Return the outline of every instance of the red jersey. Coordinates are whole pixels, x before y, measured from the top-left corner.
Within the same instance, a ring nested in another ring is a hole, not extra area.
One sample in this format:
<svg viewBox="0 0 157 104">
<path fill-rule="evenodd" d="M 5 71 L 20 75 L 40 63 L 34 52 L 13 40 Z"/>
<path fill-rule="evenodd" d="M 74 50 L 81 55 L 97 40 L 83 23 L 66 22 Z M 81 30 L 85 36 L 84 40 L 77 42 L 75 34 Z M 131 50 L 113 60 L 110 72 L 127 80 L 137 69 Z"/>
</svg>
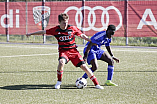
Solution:
<svg viewBox="0 0 157 104">
<path fill-rule="evenodd" d="M 63 30 L 59 27 L 61 26 L 58 26 L 51 28 L 47 30 L 46 29 L 46 34 L 55 36 L 55 37 L 58 41 L 59 46 L 59 50 L 62 49 L 67 49 L 76 48 L 75 38 L 74 34 L 75 35 L 79 36 L 83 33 L 75 26 L 68 25 L 67 29 Z"/>
</svg>

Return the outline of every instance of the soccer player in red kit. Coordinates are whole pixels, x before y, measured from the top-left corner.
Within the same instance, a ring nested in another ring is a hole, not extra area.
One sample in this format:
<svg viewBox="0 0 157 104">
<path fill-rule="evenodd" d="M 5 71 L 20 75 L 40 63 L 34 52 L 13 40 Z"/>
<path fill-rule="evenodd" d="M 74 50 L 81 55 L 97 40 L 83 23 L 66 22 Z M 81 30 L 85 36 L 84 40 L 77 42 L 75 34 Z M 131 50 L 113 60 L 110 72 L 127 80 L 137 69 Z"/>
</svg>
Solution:
<svg viewBox="0 0 157 104">
<path fill-rule="evenodd" d="M 75 41 L 75 36 L 73 35 L 76 35 L 88 41 L 90 41 L 90 39 L 84 34 L 75 26 L 68 25 L 69 15 L 65 13 L 61 13 L 58 17 L 59 25 L 46 30 L 43 30 L 32 33 L 26 34 L 27 36 L 34 35 L 44 34 L 53 35 L 58 41 L 59 58 L 59 62 L 57 70 L 57 76 L 58 80 L 56 86 L 55 84 L 55 89 L 60 89 L 61 84 L 62 82 L 62 78 L 64 65 L 68 63 L 68 62 L 70 59 L 74 66 L 79 67 L 84 71 L 86 72 L 89 77 L 93 82 L 95 86 L 95 88 L 100 89 L 105 89 L 101 86 L 100 86 L 98 82 L 96 77 L 93 75 L 92 71 L 88 68 L 83 59 L 76 48 L 77 48 Z"/>
</svg>

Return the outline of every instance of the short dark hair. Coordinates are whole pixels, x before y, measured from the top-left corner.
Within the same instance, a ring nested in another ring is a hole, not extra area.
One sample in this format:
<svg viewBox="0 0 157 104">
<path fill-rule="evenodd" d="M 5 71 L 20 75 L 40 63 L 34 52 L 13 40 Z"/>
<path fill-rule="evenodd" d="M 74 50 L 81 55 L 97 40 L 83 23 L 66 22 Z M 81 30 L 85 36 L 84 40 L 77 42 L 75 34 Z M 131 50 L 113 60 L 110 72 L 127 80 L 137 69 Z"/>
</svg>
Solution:
<svg viewBox="0 0 157 104">
<path fill-rule="evenodd" d="M 111 30 L 116 31 L 116 27 L 113 25 L 109 25 L 107 29 L 107 30 Z"/>
<path fill-rule="evenodd" d="M 62 13 L 58 15 L 58 21 L 61 22 L 63 20 L 69 19 L 69 17 L 67 13 Z"/>
</svg>

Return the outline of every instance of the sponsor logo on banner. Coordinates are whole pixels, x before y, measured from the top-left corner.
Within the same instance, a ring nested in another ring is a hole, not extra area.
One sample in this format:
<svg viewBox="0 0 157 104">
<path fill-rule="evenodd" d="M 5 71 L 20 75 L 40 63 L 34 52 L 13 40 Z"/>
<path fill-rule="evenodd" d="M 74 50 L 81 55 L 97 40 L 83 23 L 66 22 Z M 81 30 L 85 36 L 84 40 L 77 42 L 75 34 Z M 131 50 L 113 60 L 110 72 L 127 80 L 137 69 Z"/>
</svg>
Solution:
<svg viewBox="0 0 157 104">
<path fill-rule="evenodd" d="M 107 27 L 109 24 L 109 18 L 110 14 L 107 12 L 110 10 L 115 10 L 115 13 L 116 11 L 119 18 L 119 23 L 117 27 L 116 25 L 116 30 L 120 29 L 122 26 L 122 15 L 120 11 L 115 7 L 113 6 L 109 6 L 105 8 L 101 6 L 96 6 L 92 8 L 88 6 L 80 7 L 80 8 L 73 6 L 68 7 L 64 12 L 67 13 L 71 10 L 76 10 L 75 19 L 76 24 L 78 28 L 84 31 L 94 30 L 95 31 L 101 31 L 105 29 L 107 29 Z M 99 10 L 102 11 L 101 20 L 102 27 L 100 28 L 95 27 L 96 19 L 96 15 L 95 10 Z M 88 10 L 89 12 L 87 17 L 88 17 L 87 19 L 89 27 L 80 27 L 82 26 L 83 16 L 82 12 L 81 11 L 83 10 Z M 105 19 L 105 14 L 106 16 L 106 22 L 104 21 Z M 80 23 L 79 20 L 79 15 L 80 17 Z M 92 17 L 94 19 L 91 19 L 91 15 Z"/>
<path fill-rule="evenodd" d="M 46 6 L 37 6 L 33 8 L 33 15 L 34 21 L 38 28 L 41 29 L 45 29 L 48 24 L 50 16 L 50 7 Z"/>
<path fill-rule="evenodd" d="M 20 24 L 19 19 L 20 21 L 20 15 L 19 14 L 20 10 L 19 9 L 13 10 L 14 9 L 9 9 L 9 13 L 7 14 L 2 15 L 0 18 L 1 23 L 0 21 L 2 27 L 5 28 L 14 28 L 14 25 L 15 26 L 15 28 L 20 28 Z M 6 18 L 8 21 L 8 23 L 6 23 Z M 15 14 L 15 20 L 13 17 Z M 13 24 L 14 23 L 15 23 L 15 25 Z M 13 12 L 14 10 L 14 14 Z M 14 21 L 15 21 L 16 22 L 14 22 Z"/>
<path fill-rule="evenodd" d="M 157 31 L 157 22 L 153 13 L 151 9 L 146 9 L 142 17 L 142 18 L 139 23 L 137 29 L 143 29 L 141 28 L 145 25 L 150 25 L 154 26 L 154 27 Z M 145 20 L 149 17 L 150 19 L 150 21 Z"/>
</svg>

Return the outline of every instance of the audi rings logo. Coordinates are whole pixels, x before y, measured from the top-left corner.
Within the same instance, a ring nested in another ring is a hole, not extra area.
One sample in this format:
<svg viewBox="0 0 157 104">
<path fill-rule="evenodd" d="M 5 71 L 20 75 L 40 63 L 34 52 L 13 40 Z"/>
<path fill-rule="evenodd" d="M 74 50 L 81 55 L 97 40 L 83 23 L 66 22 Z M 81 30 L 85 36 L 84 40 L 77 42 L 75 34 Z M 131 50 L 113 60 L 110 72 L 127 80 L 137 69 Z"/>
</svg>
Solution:
<svg viewBox="0 0 157 104">
<path fill-rule="evenodd" d="M 112 9 L 116 11 L 118 15 L 120 20 L 118 26 L 116 26 L 116 30 L 118 30 L 122 25 L 122 17 L 121 13 L 117 8 L 113 6 L 108 6 L 110 7 L 105 8 L 101 6 L 96 6 L 92 8 L 88 6 L 80 7 L 80 8 L 73 6 L 68 7 L 64 12 L 67 13 L 69 13 L 67 12 L 71 10 L 75 10 L 77 11 L 75 15 L 75 21 L 78 28 L 83 30 L 84 31 L 88 31 L 92 29 L 95 31 L 101 31 L 105 29 L 107 29 L 107 27 L 109 24 L 109 15 L 108 11 Z M 83 28 L 81 27 L 83 19 L 83 15 L 81 11 L 84 10 L 89 10 L 88 17 L 88 21 L 87 19 L 89 27 Z M 102 27 L 100 28 L 95 27 L 96 19 L 95 9 L 96 10 L 102 10 L 101 21 Z M 105 18 L 104 17 L 106 14 L 106 23 L 104 20 Z M 80 14 L 80 23 L 78 17 Z M 92 22 L 91 20 L 91 15 L 93 18 Z"/>
</svg>

